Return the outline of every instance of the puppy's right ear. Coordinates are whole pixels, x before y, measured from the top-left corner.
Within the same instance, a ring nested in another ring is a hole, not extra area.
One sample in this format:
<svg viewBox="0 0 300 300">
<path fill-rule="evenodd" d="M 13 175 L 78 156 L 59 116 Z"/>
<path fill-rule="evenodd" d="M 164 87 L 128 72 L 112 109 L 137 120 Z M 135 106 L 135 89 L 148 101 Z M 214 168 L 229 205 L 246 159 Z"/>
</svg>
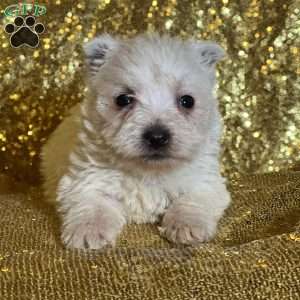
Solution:
<svg viewBox="0 0 300 300">
<path fill-rule="evenodd" d="M 119 45 L 119 41 L 113 38 L 109 35 L 108 34 L 104 34 L 95 38 L 83 46 L 85 54 L 87 67 L 88 67 L 88 71 L 90 76 L 94 76 L 99 70 L 101 67 L 118 47 Z"/>
</svg>

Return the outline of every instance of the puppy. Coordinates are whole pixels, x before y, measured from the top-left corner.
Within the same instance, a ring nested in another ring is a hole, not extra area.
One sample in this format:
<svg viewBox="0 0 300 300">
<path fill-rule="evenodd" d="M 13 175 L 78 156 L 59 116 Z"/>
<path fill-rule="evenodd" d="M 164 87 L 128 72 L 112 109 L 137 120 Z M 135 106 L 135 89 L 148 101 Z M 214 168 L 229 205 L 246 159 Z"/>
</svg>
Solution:
<svg viewBox="0 0 300 300">
<path fill-rule="evenodd" d="M 221 129 L 221 120 L 218 110 L 218 104 L 213 94 L 215 79 L 215 65 L 224 55 L 223 51 L 216 43 L 192 40 L 184 40 L 154 34 L 150 35 L 142 35 L 126 40 L 117 39 L 105 34 L 101 35 L 85 45 L 89 94 L 83 102 L 72 109 L 70 114 L 52 134 L 42 151 L 42 173 L 44 177 L 44 188 L 47 198 L 58 203 L 58 210 L 62 218 L 62 240 L 69 248 L 84 248 L 97 249 L 114 244 L 124 225 L 133 222 L 138 223 L 155 222 L 162 216 L 160 231 L 169 240 L 176 243 L 195 244 L 207 241 L 216 233 L 217 223 L 231 199 L 219 170 L 219 140 Z"/>
</svg>

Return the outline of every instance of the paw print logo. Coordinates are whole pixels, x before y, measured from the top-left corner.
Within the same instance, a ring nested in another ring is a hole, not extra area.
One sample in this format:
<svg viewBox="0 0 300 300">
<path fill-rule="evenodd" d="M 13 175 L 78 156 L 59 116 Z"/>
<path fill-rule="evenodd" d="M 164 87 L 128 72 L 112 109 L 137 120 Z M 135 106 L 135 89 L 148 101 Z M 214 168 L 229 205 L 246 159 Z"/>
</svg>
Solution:
<svg viewBox="0 0 300 300">
<path fill-rule="evenodd" d="M 6 33 L 11 34 L 10 39 L 11 46 L 15 48 L 18 48 L 24 45 L 28 46 L 32 48 L 36 48 L 39 44 L 39 34 L 42 34 L 45 30 L 45 26 L 41 23 L 36 23 L 35 16 L 28 16 L 24 19 L 22 16 L 17 16 L 14 21 L 14 23 L 10 23 L 5 26 Z"/>
</svg>

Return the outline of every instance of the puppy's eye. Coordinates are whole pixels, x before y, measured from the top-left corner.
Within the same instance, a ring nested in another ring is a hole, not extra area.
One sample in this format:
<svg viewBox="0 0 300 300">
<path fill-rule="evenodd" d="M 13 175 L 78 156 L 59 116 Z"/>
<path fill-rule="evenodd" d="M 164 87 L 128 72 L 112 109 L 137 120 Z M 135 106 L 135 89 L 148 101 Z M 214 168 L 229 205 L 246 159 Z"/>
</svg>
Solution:
<svg viewBox="0 0 300 300">
<path fill-rule="evenodd" d="M 116 105 L 120 107 L 121 108 L 125 107 L 133 103 L 135 99 L 131 96 L 126 94 L 122 94 L 118 96 L 115 100 Z"/>
<path fill-rule="evenodd" d="M 179 104 L 183 107 L 187 109 L 191 109 L 194 105 L 194 98 L 192 96 L 188 95 L 184 95 L 182 96 L 181 96 L 179 100 Z"/>
</svg>

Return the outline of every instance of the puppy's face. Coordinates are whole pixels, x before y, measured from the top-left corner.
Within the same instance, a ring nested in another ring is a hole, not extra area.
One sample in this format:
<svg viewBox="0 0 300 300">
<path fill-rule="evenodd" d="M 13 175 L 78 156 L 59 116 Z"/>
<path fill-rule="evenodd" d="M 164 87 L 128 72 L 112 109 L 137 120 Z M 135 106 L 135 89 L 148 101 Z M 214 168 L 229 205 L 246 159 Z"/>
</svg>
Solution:
<svg viewBox="0 0 300 300">
<path fill-rule="evenodd" d="M 168 165 L 191 160 L 195 154 L 204 145 L 209 133 L 208 129 L 211 121 L 211 113 L 216 105 L 213 95 L 215 64 L 223 55 L 223 51 L 218 45 L 206 42 L 186 41 L 153 35 L 149 36 L 141 36 L 125 41 L 116 40 L 107 35 L 103 35 L 88 43 L 85 47 L 89 72 L 89 82 L 93 97 L 92 101 L 96 114 L 93 115 L 102 119 L 101 134 L 117 153 L 126 159 L 138 162 L 149 166 Z"/>
</svg>

